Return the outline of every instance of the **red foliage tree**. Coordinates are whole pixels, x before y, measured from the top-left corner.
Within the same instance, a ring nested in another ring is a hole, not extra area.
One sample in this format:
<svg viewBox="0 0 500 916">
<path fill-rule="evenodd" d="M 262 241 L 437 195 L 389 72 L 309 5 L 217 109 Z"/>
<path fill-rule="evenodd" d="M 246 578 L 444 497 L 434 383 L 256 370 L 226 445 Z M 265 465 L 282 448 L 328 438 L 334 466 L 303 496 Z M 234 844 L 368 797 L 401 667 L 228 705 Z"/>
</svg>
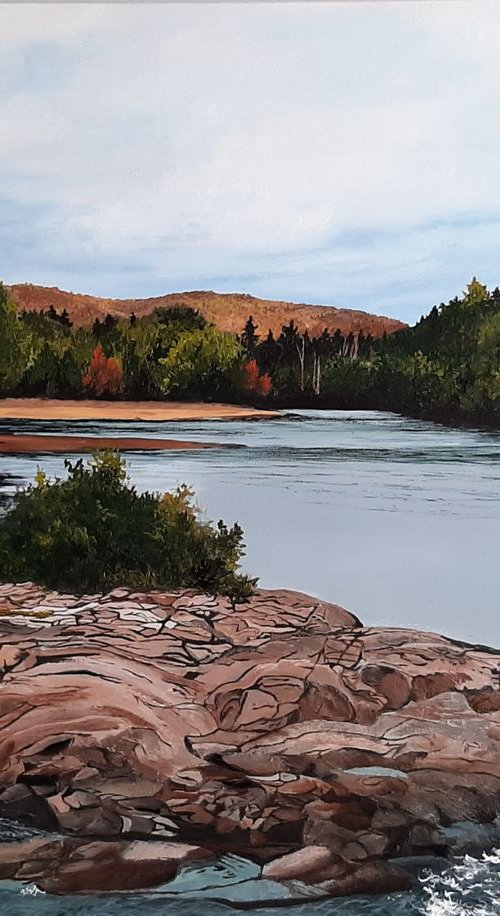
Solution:
<svg viewBox="0 0 500 916">
<path fill-rule="evenodd" d="M 257 386 L 260 375 L 260 371 L 256 360 L 252 358 L 243 366 L 244 376 L 244 387 L 248 390 L 255 390 Z"/>
<path fill-rule="evenodd" d="M 118 360 L 112 357 L 107 358 L 100 342 L 95 349 L 89 366 L 87 371 L 83 377 L 83 384 L 86 390 L 95 397 L 103 397 L 104 395 L 115 397 L 121 393 L 123 384 L 123 370 Z"/>
<path fill-rule="evenodd" d="M 253 357 L 243 366 L 244 376 L 244 386 L 245 390 L 253 392 L 261 397 L 268 397 L 272 391 L 272 381 L 271 376 L 267 374 L 261 375 L 257 362 Z"/>
<path fill-rule="evenodd" d="M 268 374 L 264 374 L 259 376 L 258 383 L 258 393 L 263 397 L 268 397 L 272 392 L 272 377 Z"/>
</svg>

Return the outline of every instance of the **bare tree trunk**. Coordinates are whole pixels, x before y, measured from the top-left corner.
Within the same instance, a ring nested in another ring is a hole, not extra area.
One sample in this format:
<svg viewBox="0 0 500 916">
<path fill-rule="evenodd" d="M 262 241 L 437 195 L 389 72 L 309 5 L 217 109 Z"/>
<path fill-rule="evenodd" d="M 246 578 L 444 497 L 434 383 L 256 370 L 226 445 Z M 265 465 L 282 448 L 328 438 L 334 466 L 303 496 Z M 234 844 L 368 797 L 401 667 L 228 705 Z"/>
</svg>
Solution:
<svg viewBox="0 0 500 916">
<path fill-rule="evenodd" d="M 321 358 L 319 354 L 314 353 L 313 360 L 313 366 L 312 385 L 314 393 L 317 397 L 320 393 L 320 384 L 321 362 Z"/>
<path fill-rule="evenodd" d="M 305 386 L 305 337 L 302 337 L 301 343 L 301 347 L 296 343 L 296 347 L 299 359 L 300 367 L 300 389 L 303 393 Z"/>
</svg>

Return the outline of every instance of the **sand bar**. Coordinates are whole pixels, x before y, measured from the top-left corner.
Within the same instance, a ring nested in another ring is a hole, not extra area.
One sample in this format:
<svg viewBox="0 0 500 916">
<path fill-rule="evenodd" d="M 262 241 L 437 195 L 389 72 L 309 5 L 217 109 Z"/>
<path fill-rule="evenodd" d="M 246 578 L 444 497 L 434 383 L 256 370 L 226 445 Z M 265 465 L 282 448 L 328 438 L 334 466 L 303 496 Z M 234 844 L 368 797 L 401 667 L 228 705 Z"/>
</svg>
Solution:
<svg viewBox="0 0 500 916">
<path fill-rule="evenodd" d="M 32 420 L 88 420 L 159 421 L 257 419 L 271 419 L 280 416 L 280 412 L 227 404 L 192 402 L 156 401 L 119 401 L 73 400 L 30 398 L 0 398 L 0 419 L 11 420 L 21 419 Z"/>
<path fill-rule="evenodd" d="M 109 449 L 124 451 L 156 451 L 190 449 L 204 449 L 222 447 L 215 443 L 208 443 L 165 439 L 86 436 L 18 435 L 0 435 L 0 454 L 58 454 L 78 453 Z"/>
</svg>

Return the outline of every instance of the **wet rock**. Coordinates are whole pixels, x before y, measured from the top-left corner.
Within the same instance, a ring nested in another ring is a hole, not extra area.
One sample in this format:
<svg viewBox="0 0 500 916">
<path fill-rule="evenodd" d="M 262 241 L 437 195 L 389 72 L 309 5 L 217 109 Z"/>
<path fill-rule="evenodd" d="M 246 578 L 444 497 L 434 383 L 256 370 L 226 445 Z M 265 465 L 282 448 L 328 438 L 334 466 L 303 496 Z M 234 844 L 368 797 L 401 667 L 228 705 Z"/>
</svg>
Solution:
<svg viewBox="0 0 500 916">
<path fill-rule="evenodd" d="M 366 894 L 387 894 L 405 891 L 412 887 L 414 880 L 410 873 L 397 865 L 385 862 L 370 862 L 362 865 L 334 881 L 324 883 L 319 886 L 328 896 L 337 897 Z"/>
<path fill-rule="evenodd" d="M 279 858 L 265 865 L 262 873 L 264 877 L 282 881 L 297 879 L 305 880 L 314 879 L 315 875 L 321 874 L 324 870 L 333 861 L 333 853 L 325 846 L 309 846 Z"/>
<path fill-rule="evenodd" d="M 73 839 L 61 838 L 54 840 L 38 838 L 19 843 L 5 843 L 0 846 L 0 879 L 13 879 L 27 881 L 35 881 L 40 888 L 50 893 L 65 894 L 101 891 L 113 891 L 143 889 L 160 884 L 174 877 L 184 863 L 210 858 L 210 853 L 197 847 L 184 844 L 165 843 L 96 841 L 88 843 Z"/>
</svg>

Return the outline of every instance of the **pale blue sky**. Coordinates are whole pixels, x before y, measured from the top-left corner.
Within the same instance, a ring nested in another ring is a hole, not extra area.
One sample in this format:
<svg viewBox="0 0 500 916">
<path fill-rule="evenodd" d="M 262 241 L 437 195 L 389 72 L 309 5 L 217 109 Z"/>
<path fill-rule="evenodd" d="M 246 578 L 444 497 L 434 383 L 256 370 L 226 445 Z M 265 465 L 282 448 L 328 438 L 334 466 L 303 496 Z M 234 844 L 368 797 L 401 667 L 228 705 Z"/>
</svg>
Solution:
<svg viewBox="0 0 500 916">
<path fill-rule="evenodd" d="M 371 310 L 413 321 L 437 302 L 459 293 L 474 273 L 493 287 L 500 282 L 500 8 L 497 2 L 356 3 L 105 5 L 4 4 L 0 8 L 0 275 L 8 282 L 30 281 L 105 296 L 144 296 L 184 289 L 213 289 Z"/>
</svg>

